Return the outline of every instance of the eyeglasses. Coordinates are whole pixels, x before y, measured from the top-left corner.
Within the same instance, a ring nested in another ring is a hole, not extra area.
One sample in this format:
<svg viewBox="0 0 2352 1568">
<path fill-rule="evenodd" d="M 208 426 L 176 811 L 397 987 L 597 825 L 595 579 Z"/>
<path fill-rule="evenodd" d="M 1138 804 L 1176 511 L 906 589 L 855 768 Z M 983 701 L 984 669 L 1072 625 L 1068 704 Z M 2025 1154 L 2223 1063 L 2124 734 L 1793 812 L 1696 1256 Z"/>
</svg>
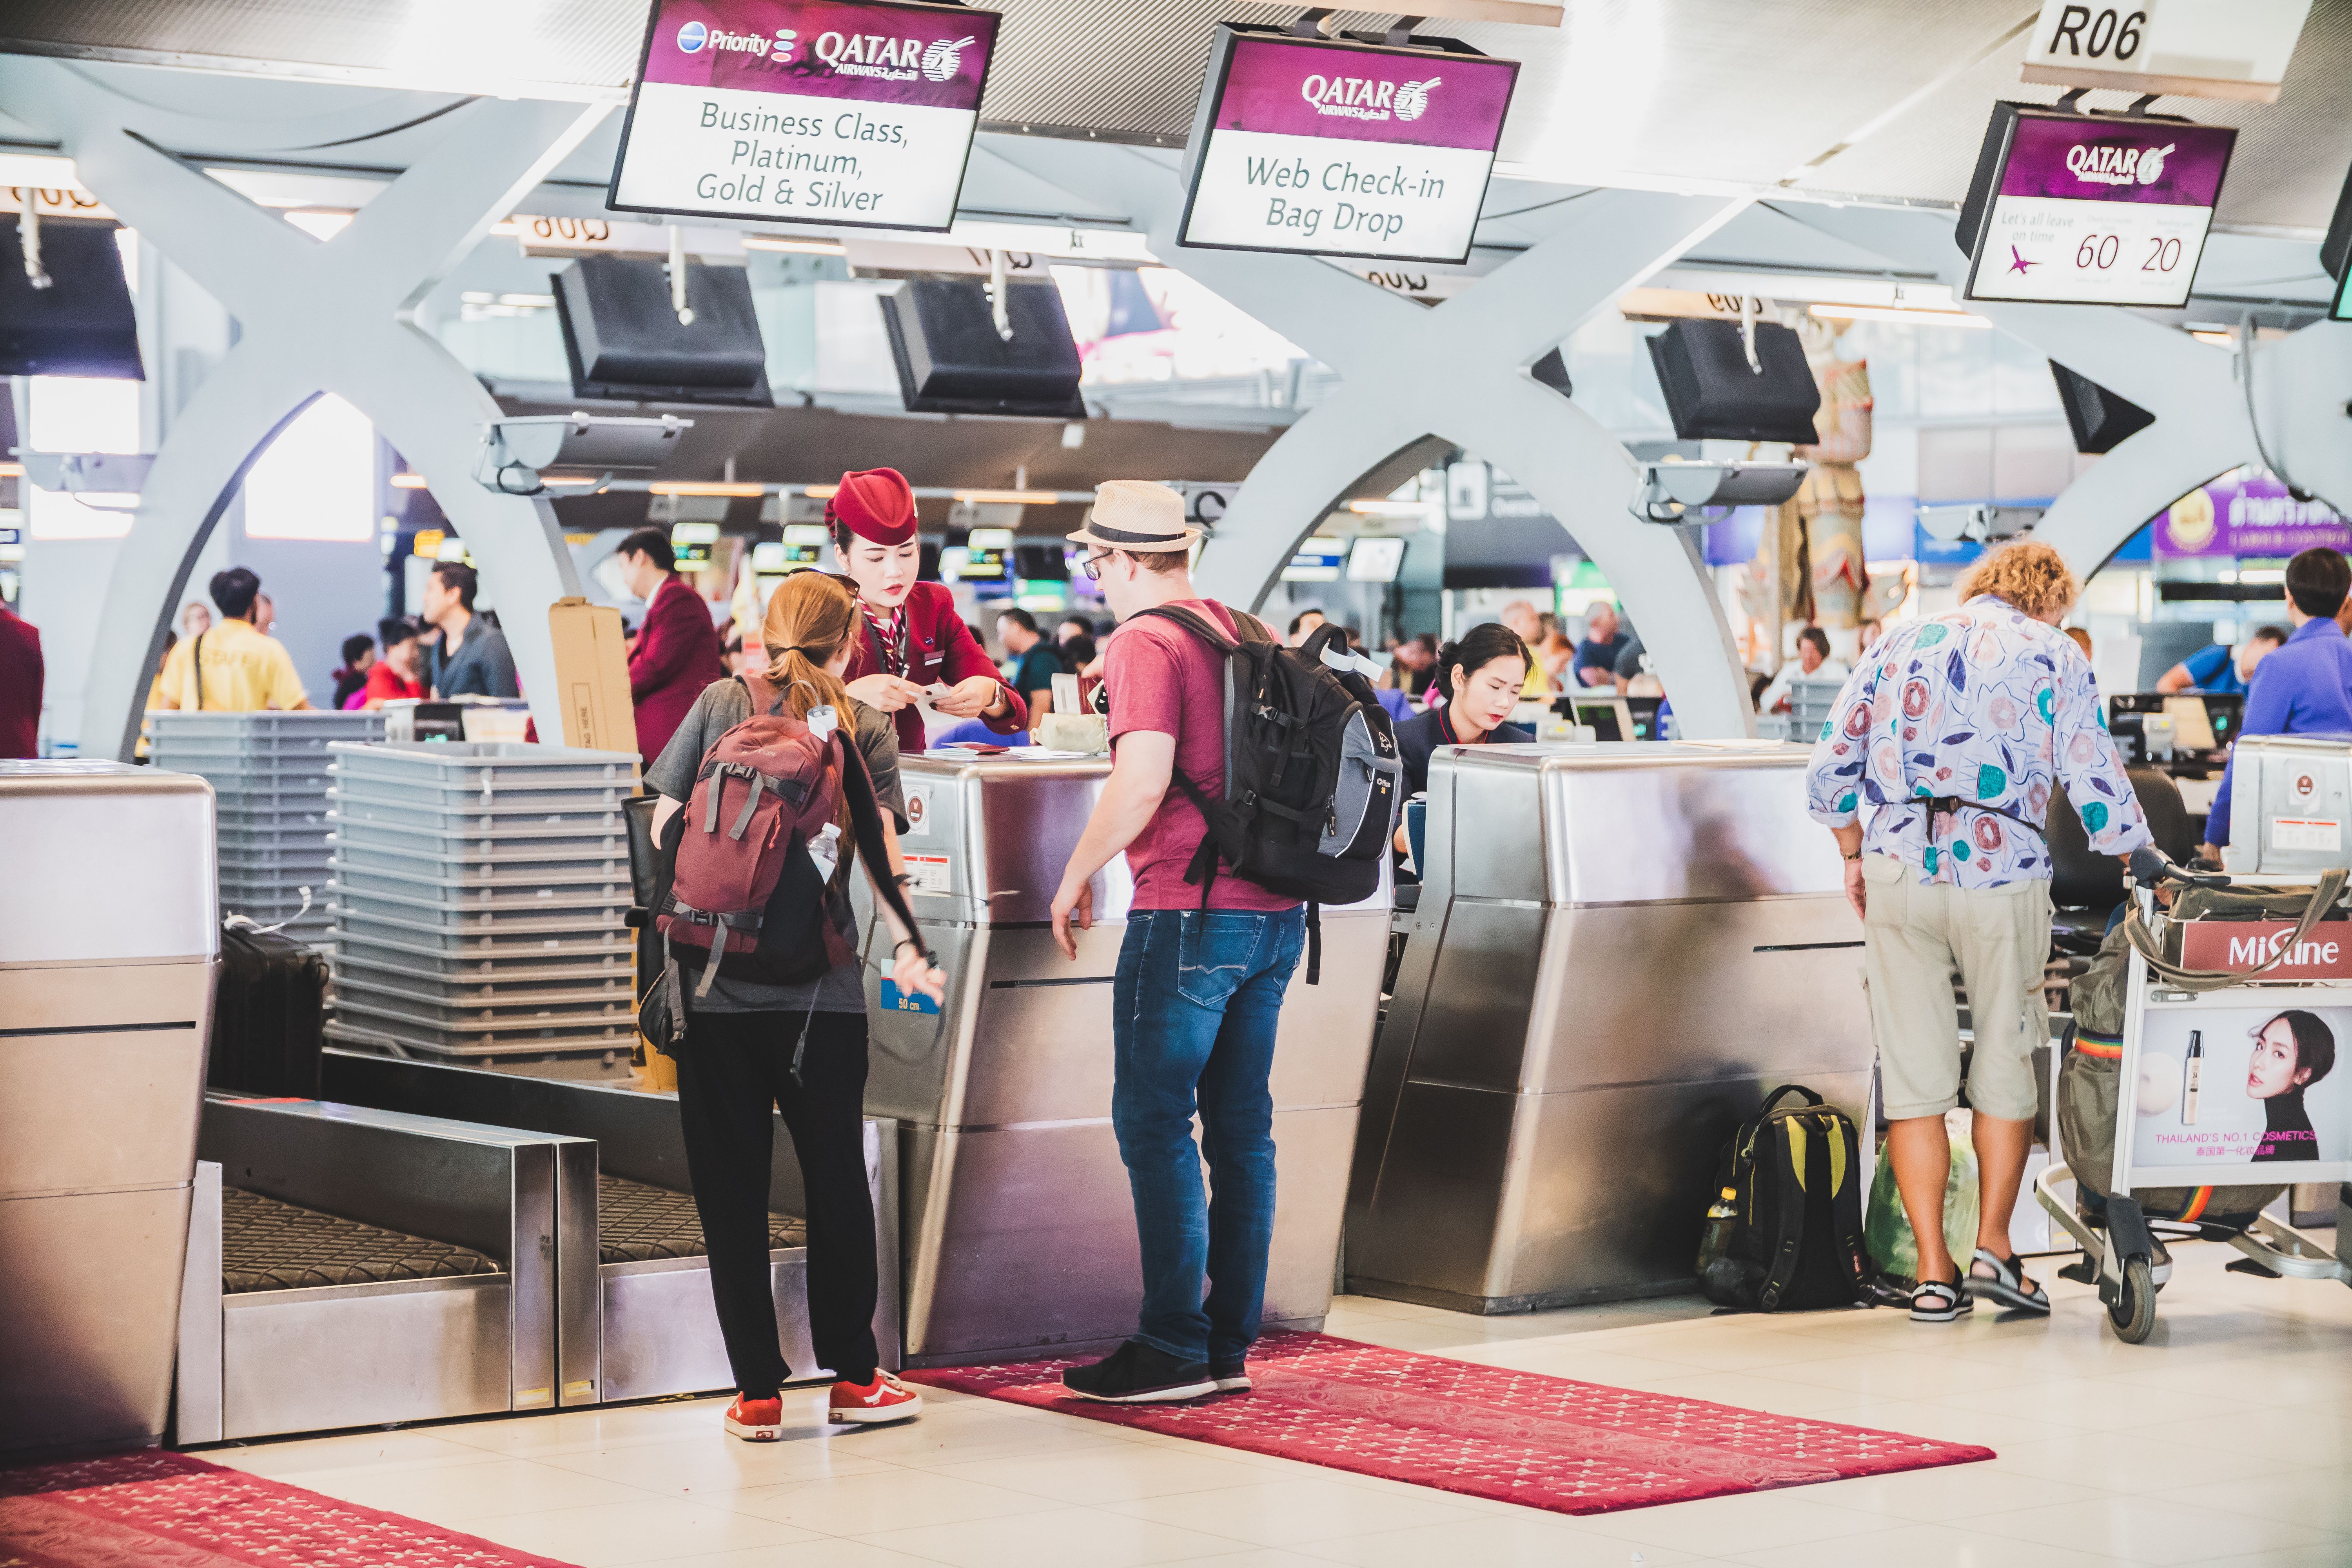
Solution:
<svg viewBox="0 0 2352 1568">
<path fill-rule="evenodd" d="M 1090 580 L 1100 581 L 1100 566 L 1114 557 L 1117 552 L 1100 552 L 1087 555 L 1079 563 L 1080 570 Z"/>
</svg>

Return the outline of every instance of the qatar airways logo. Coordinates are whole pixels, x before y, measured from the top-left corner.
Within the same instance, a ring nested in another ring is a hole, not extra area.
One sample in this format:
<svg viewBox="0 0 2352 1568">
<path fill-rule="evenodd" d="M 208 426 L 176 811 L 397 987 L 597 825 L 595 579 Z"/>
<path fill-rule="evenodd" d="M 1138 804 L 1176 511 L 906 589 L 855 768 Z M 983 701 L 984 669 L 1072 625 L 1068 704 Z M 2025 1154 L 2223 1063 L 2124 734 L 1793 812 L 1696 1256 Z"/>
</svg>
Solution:
<svg viewBox="0 0 2352 1568">
<path fill-rule="evenodd" d="M 952 79 L 961 69 L 962 51 L 976 43 L 973 36 L 929 42 L 914 37 L 828 32 L 819 36 L 814 46 L 814 54 L 836 74 L 891 80 L 913 80 L 919 77 L 936 83 Z"/>
<path fill-rule="evenodd" d="M 1441 78 L 1399 83 L 1386 80 L 1351 77 L 1326 77 L 1318 74 L 1307 76 L 1301 84 L 1301 97 L 1321 115 L 1371 121 L 1415 121 L 1427 110 L 1433 91 L 1441 85 Z"/>
<path fill-rule="evenodd" d="M 2110 185 L 2153 184 L 2162 176 L 2167 158 L 2178 145 L 2169 143 L 2156 149 L 2130 149 L 2104 144 L 2076 144 L 2067 153 L 2066 164 L 2079 181 Z"/>
</svg>

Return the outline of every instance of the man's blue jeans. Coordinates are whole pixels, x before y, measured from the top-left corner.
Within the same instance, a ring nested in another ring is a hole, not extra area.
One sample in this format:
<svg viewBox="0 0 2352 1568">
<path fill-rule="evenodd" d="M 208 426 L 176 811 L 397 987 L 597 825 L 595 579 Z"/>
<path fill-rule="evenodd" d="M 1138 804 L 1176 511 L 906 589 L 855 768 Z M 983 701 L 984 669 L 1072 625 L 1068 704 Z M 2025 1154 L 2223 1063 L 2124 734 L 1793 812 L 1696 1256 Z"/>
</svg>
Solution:
<svg viewBox="0 0 2352 1568">
<path fill-rule="evenodd" d="M 1281 1001 L 1301 952 L 1304 915 L 1297 909 L 1276 913 L 1160 910 L 1130 912 L 1113 988 L 1116 1076 L 1111 1117 L 1130 1180 L 1140 1247 L 1144 1292 L 1138 1339 L 1184 1361 L 1239 1362 L 1258 1333 L 1275 1211 L 1276 1176 L 1269 1079 Z M 1202 1125 L 1202 1147 L 1196 1151 L 1191 1127 L 1196 1108 Z M 1200 1163 L 1205 1155 L 1213 1195 L 1204 1197 Z"/>
</svg>

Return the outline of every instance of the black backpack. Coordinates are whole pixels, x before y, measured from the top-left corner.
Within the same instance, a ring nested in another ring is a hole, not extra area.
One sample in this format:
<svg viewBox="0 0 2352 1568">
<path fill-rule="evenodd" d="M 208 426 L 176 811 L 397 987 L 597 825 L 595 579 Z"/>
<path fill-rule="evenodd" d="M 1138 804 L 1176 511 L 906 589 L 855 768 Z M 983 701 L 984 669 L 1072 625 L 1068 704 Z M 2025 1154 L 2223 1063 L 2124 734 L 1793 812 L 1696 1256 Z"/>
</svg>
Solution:
<svg viewBox="0 0 2352 1568">
<path fill-rule="evenodd" d="M 1239 642 L 1193 611 L 1168 605 L 1139 612 L 1169 620 L 1223 655 L 1226 668 L 1223 799 L 1213 800 L 1179 768 L 1173 781 L 1202 813 L 1209 827 L 1185 877 L 1201 887 L 1204 910 L 1221 858 L 1234 875 L 1307 903 L 1307 983 L 1319 982 L 1319 905 L 1357 903 L 1377 891 L 1402 802 L 1402 766 L 1391 723 L 1358 659 L 1345 651 L 1345 629 L 1332 623 L 1319 627 L 1297 648 L 1286 647 L 1259 620 L 1234 610 Z"/>
<path fill-rule="evenodd" d="M 1742 1124 L 1723 1152 L 1696 1264 L 1702 1291 L 1717 1305 L 1762 1311 L 1849 1306 L 1871 1300 L 1868 1284 L 1873 1275 L 1864 1241 L 1862 1194 L 1868 1179 L 1854 1123 L 1811 1089 L 1787 1084 L 1772 1091 L 1757 1115 Z M 1792 1094 L 1804 1103 L 1782 1108 L 1779 1102 Z"/>
</svg>

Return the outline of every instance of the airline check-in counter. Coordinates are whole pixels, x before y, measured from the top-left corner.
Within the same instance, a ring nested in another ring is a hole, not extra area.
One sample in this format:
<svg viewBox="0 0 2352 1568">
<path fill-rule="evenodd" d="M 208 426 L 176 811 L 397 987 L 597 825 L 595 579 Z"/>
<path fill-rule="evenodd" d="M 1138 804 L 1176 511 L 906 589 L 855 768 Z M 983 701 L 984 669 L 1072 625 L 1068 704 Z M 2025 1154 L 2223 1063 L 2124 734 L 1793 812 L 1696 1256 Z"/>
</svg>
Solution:
<svg viewBox="0 0 2352 1568">
<path fill-rule="evenodd" d="M 1345 1271 L 1352 1290 L 1477 1312 L 1501 1312 L 1691 1290 L 1700 1229 L 1724 1140 L 1775 1086 L 1801 1082 L 1859 1118 L 1868 1097 L 1874 1050 L 1861 980 L 1862 930 L 1844 899 L 1835 842 L 1804 815 L 1805 747 L 1768 742 L 1441 747 L 1431 759 L 1420 900 L 1395 921 L 1406 942 L 1366 1087 L 1347 1213 Z"/>
<path fill-rule="evenodd" d="M 562 1219 L 554 1311 L 564 1358 L 556 1403 L 569 1406 L 729 1388 L 732 1382 L 713 1303 L 700 1221 L 694 1205 L 676 1095 L 329 1049 L 321 1060 L 324 1092 L 337 1099 L 420 1117 L 463 1118 L 589 1143 L 590 1158 L 561 1166 L 558 1207 Z M 805 1208 L 801 1173 L 789 1132 L 777 1117 L 770 1191 L 772 1286 L 783 1354 L 798 1378 L 817 1371 L 807 1322 Z M 870 1118 L 864 1126 L 866 1176 L 876 1215 L 878 1285 L 875 1333 L 883 1365 L 898 1366 L 897 1129 Z"/>
<path fill-rule="evenodd" d="M 1050 900 L 1110 768 L 1108 758 L 1022 760 L 1017 752 L 969 760 L 940 753 L 905 756 L 900 770 L 911 826 L 903 839 L 912 910 L 950 979 L 944 1006 L 902 996 L 887 981 L 887 950 L 867 954 L 873 1043 L 866 1110 L 900 1122 L 907 1363 L 912 1366 L 1013 1359 L 1048 1346 L 1072 1351 L 1117 1343 L 1133 1331 L 1141 1289 L 1129 1183 L 1109 1120 L 1113 1067 L 1111 990 L 1132 889 L 1123 858 L 1097 877 L 1092 929 L 1076 932 L 1077 961 L 1063 957 L 1050 931 Z M 1331 1295 L 1348 1164 L 1377 1011 L 1389 930 L 1389 889 L 1361 906 L 1324 910 L 1321 984 L 1307 985 L 1303 962 L 1283 1007 L 1273 1079 L 1278 1200 L 1265 1312 L 1268 1326 L 1319 1327 Z M 889 942 L 867 925 L 869 945 Z"/>
<path fill-rule="evenodd" d="M 202 779 L 108 762 L 0 760 L 0 1467 L 53 1454 L 153 1445 L 165 1430 L 218 942 L 214 795 Z"/>
</svg>

